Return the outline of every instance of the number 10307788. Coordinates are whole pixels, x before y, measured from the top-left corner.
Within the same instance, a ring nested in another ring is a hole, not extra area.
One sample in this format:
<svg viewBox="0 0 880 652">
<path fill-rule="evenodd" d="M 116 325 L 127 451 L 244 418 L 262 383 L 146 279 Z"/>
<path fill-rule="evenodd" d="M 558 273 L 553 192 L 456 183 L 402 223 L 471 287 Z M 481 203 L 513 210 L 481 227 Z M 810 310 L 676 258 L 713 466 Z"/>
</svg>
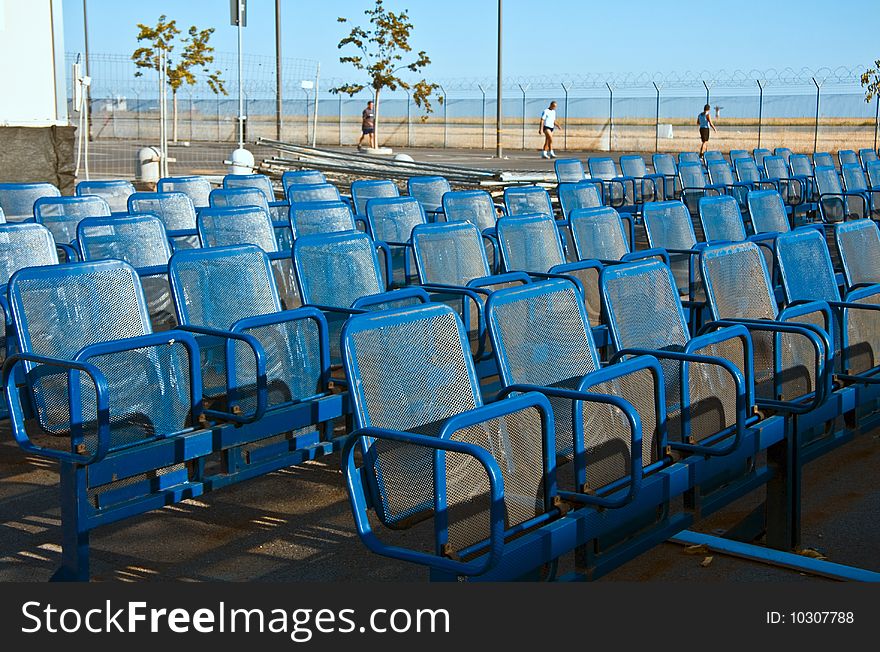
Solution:
<svg viewBox="0 0 880 652">
<path fill-rule="evenodd" d="M 854 623 L 854 612 L 850 611 L 796 611 L 788 612 L 768 611 L 766 614 L 766 624 L 850 624 Z"/>
</svg>

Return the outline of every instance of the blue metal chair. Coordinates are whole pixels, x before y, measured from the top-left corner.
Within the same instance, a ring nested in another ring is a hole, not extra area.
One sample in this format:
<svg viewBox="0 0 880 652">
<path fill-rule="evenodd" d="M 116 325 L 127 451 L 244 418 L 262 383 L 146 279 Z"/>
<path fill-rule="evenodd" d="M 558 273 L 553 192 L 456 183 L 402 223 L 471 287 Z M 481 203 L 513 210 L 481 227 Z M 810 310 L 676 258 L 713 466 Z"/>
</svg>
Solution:
<svg viewBox="0 0 880 652">
<path fill-rule="evenodd" d="M 199 241 L 197 235 L 196 212 L 191 199 L 185 194 L 181 192 L 140 192 L 130 195 L 128 202 L 128 213 L 146 213 L 155 215 L 161 219 L 165 227 L 166 233 L 173 249 L 195 248 L 199 247 Z"/>
<path fill-rule="evenodd" d="M 620 174 L 614 159 L 607 157 L 593 157 L 588 159 L 588 166 L 591 179 L 602 181 L 604 190 L 603 197 L 603 203 L 626 212 L 637 212 L 636 199 L 637 195 L 635 179 Z"/>
<path fill-rule="evenodd" d="M 511 579 L 528 575 L 566 551 L 538 551 L 528 532 L 559 519 L 553 448 L 553 418 L 548 400 L 535 392 L 484 405 L 462 324 L 450 306 L 434 304 L 413 308 L 352 316 L 344 330 L 345 368 L 350 381 L 355 427 L 343 452 L 342 463 L 358 535 L 369 549 L 380 555 L 429 567 L 433 579 Z M 431 544 L 427 547 L 388 543 L 371 522 L 370 511 L 376 515 L 382 529 L 404 529 L 430 520 Z"/>
<path fill-rule="evenodd" d="M 414 278 L 411 243 L 410 239 L 413 228 L 418 225 L 427 223 L 425 212 L 420 202 L 414 197 L 405 196 L 403 197 L 381 197 L 368 200 L 366 204 L 366 213 L 369 232 L 374 239 L 386 243 L 391 249 L 391 261 L 392 277 L 388 282 L 397 285 L 406 285 Z"/>
<path fill-rule="evenodd" d="M 300 170 L 288 170 L 283 173 L 281 179 L 282 187 L 286 197 L 289 188 L 294 185 L 313 184 L 323 184 L 327 183 L 324 173 L 319 170 L 305 169 Z"/>
<path fill-rule="evenodd" d="M 880 160 L 873 161 L 869 160 L 865 165 L 865 169 L 869 184 L 872 189 L 876 189 L 880 188 Z"/>
<path fill-rule="evenodd" d="M 806 200 L 810 205 L 807 210 L 816 210 L 816 203 L 818 199 L 815 182 L 813 165 L 810 157 L 804 154 L 791 154 L 788 161 L 792 179 L 802 179 L 807 189 Z"/>
<path fill-rule="evenodd" d="M 793 153 L 791 149 L 786 147 L 776 147 L 773 152 L 775 156 L 778 156 L 782 158 L 787 166 L 790 166 L 790 158 Z"/>
<path fill-rule="evenodd" d="M 635 203 L 639 206 L 647 201 L 663 200 L 663 175 L 655 173 L 648 173 L 644 158 L 640 155 L 622 155 L 619 159 L 620 168 L 623 176 L 635 179 Z"/>
<path fill-rule="evenodd" d="M 678 164 L 679 166 L 686 163 L 695 163 L 702 164 L 702 161 L 700 157 L 698 152 L 694 152 L 680 152 L 678 158 Z"/>
<path fill-rule="evenodd" d="M 357 224 L 353 216 L 349 205 L 341 201 L 310 201 L 304 202 L 292 203 L 290 207 L 290 226 L 294 242 L 297 238 L 307 235 L 359 230 Z"/>
<path fill-rule="evenodd" d="M 880 230 L 875 222 L 869 220 L 853 220 L 835 225 L 835 239 L 842 264 L 847 289 L 854 290 L 863 285 L 880 283 Z"/>
<path fill-rule="evenodd" d="M 755 148 L 752 153 L 754 162 L 758 169 L 762 171 L 763 167 L 764 158 L 772 155 L 771 149 L 763 148 Z"/>
<path fill-rule="evenodd" d="M 795 217 L 798 209 L 804 202 L 807 196 L 807 184 L 804 179 L 791 177 L 789 166 L 781 156 L 769 155 L 763 159 L 765 178 L 775 183 L 785 204 L 792 207 L 793 217 Z"/>
<path fill-rule="evenodd" d="M 843 149 L 838 151 L 838 161 L 841 168 L 845 165 L 861 165 L 858 154 L 853 150 Z"/>
<path fill-rule="evenodd" d="M 269 202 L 266 198 L 265 190 L 250 185 L 238 185 L 237 180 L 231 182 L 231 186 L 213 190 L 210 194 L 209 199 L 210 207 L 217 208 L 255 206 L 263 208 L 271 217 L 279 250 L 290 250 L 292 241 L 289 218 L 289 204 L 285 202 Z M 266 178 L 261 175 L 227 175 L 231 177 L 245 177 L 256 176 Z"/>
<path fill-rule="evenodd" d="M 506 215 L 543 214 L 553 218 L 554 214 L 549 194 L 544 188 L 537 186 L 511 186 L 504 189 L 504 202 Z"/>
<path fill-rule="evenodd" d="M 288 203 L 286 199 L 282 200 L 276 200 L 275 190 L 268 176 L 261 174 L 229 174 L 223 177 L 223 189 L 251 188 L 259 190 L 265 196 L 267 209 L 274 222 L 286 222 L 287 218 Z"/>
<path fill-rule="evenodd" d="M 407 194 L 419 201 L 429 221 L 437 221 L 443 212 L 443 198 L 444 194 L 451 191 L 451 187 L 447 179 L 441 176 L 415 176 L 407 179 Z"/>
<path fill-rule="evenodd" d="M 814 167 L 835 167 L 836 164 L 831 154 L 827 152 L 814 152 L 813 157 L 813 161 Z"/>
<path fill-rule="evenodd" d="M 443 195 L 443 206 L 446 222 L 466 221 L 475 225 L 484 238 L 487 255 L 493 270 L 497 273 L 500 267 L 500 256 L 497 249 L 496 225 L 499 213 L 505 210 L 503 205 L 494 204 L 491 196 L 486 191 L 478 190 L 468 190 L 464 191 L 453 191 Z"/>
<path fill-rule="evenodd" d="M 128 212 L 128 198 L 137 191 L 131 182 L 124 180 L 89 180 L 87 181 L 80 181 L 76 186 L 75 193 L 77 196 L 92 195 L 96 195 L 104 199 L 110 207 L 112 213 L 123 213 Z"/>
<path fill-rule="evenodd" d="M 818 196 L 818 204 L 820 217 L 824 223 L 832 223 L 854 218 L 868 217 L 870 213 L 869 197 L 863 192 L 848 192 L 843 190 L 839 173 L 834 167 L 822 166 L 817 166 L 814 171 Z"/>
<path fill-rule="evenodd" d="M 694 163 L 686 162 L 679 165 L 679 175 L 681 186 L 681 200 L 691 214 L 696 215 L 698 208 L 698 202 L 701 197 L 716 194 L 723 194 L 727 187 L 710 183 L 702 163 Z"/>
<path fill-rule="evenodd" d="M 134 267 L 140 278 L 147 303 L 151 324 L 156 332 L 176 327 L 177 322 L 167 274 L 167 270 L 171 252 L 164 224 L 158 216 L 147 214 L 132 214 L 106 217 L 93 217 L 82 220 L 77 227 L 77 242 L 81 259 L 85 261 L 93 261 L 113 259 L 121 260 Z"/>
<path fill-rule="evenodd" d="M 737 158 L 733 162 L 737 178 L 740 182 L 752 184 L 757 189 L 773 188 L 778 190 L 778 184 L 770 180 L 765 179 L 755 161 L 751 158 Z"/>
<path fill-rule="evenodd" d="M 678 167 L 674 157 L 670 154 L 663 154 L 657 153 L 652 156 L 652 163 L 655 174 L 661 175 L 663 179 L 663 196 L 666 200 L 679 198 L 681 189 L 680 182 L 678 175 Z"/>
<path fill-rule="evenodd" d="M 729 160 L 731 165 L 733 165 L 735 160 L 741 158 L 752 158 L 752 155 L 746 150 L 738 149 L 734 149 L 729 151 Z"/>
<path fill-rule="evenodd" d="M 843 182 L 845 191 L 849 193 L 856 193 L 865 196 L 867 199 L 868 216 L 875 220 L 880 216 L 880 206 L 877 205 L 880 200 L 880 189 L 873 191 L 869 183 L 865 172 L 860 164 L 846 164 L 841 167 L 841 175 Z"/>
<path fill-rule="evenodd" d="M 770 233 L 784 233 L 791 230 L 790 220 L 781 196 L 776 190 L 770 189 L 750 191 L 747 196 L 747 201 L 752 227 L 755 234 Z"/>
<path fill-rule="evenodd" d="M 37 200 L 34 205 L 34 215 L 35 221 L 47 227 L 52 233 L 56 243 L 67 244 L 73 244 L 77 236 L 77 225 L 83 218 L 111 216 L 110 206 L 100 197 L 94 196 L 68 197 L 44 197 Z"/>
<path fill-rule="evenodd" d="M 159 179 L 157 186 L 157 192 L 181 192 L 187 195 L 192 202 L 194 207 L 197 211 L 201 209 L 209 206 L 209 197 L 212 187 L 210 180 L 207 177 L 195 175 L 190 176 L 168 177 Z"/>
<path fill-rule="evenodd" d="M 323 201 L 344 201 L 338 190 L 334 185 L 327 183 L 310 183 L 306 184 L 293 184 L 286 186 L 286 194 L 289 204 Z"/>
<path fill-rule="evenodd" d="M 754 184 L 735 180 L 733 171 L 730 165 L 727 161 L 722 160 L 720 161 L 707 161 L 707 170 L 711 186 L 724 187 L 726 194 L 731 196 L 735 199 L 740 212 L 747 212 L 746 196 L 749 190 L 754 189 Z M 703 201 L 701 197 L 699 201 Z"/>
<path fill-rule="evenodd" d="M 602 207 L 601 184 L 590 180 L 585 180 L 577 182 L 560 182 L 557 187 L 557 195 L 563 219 L 568 220 L 573 210 L 579 209 Z"/>
<path fill-rule="evenodd" d="M 659 257 L 668 263 L 668 256 L 665 251 L 654 249 L 632 251 L 622 217 L 616 210 L 610 207 L 576 208 L 568 219 L 576 260 L 598 260 L 602 265 L 645 258 Z"/>
<path fill-rule="evenodd" d="M 879 160 L 877 151 L 871 148 L 863 148 L 858 151 L 859 159 L 863 168 L 867 170 L 867 167 L 870 162 L 874 162 Z"/>
<path fill-rule="evenodd" d="M 699 204 L 699 212 L 705 241 L 710 244 L 714 243 L 751 241 L 760 246 L 772 278 L 776 281 L 778 273 L 774 245 L 776 234 L 763 232 L 748 236 L 736 201 L 731 196 L 701 197 Z"/>
<path fill-rule="evenodd" d="M 578 183 L 586 178 L 583 163 L 578 159 L 558 159 L 554 161 L 554 170 L 559 184 L 566 183 Z"/>
<path fill-rule="evenodd" d="M 0 183 L 0 209 L 4 214 L 5 220 L 11 222 L 19 222 L 34 219 L 34 204 L 40 197 L 61 197 L 60 189 L 49 183 Z"/>
<path fill-rule="evenodd" d="M 704 152 L 703 160 L 707 164 L 713 162 L 726 161 L 722 152 L 717 150 L 708 150 Z"/>
<path fill-rule="evenodd" d="M 354 180 L 351 185 L 351 197 L 355 214 L 362 217 L 366 215 L 366 205 L 369 199 L 383 197 L 399 197 L 399 192 L 398 188 L 393 181 L 385 179 Z"/>
</svg>

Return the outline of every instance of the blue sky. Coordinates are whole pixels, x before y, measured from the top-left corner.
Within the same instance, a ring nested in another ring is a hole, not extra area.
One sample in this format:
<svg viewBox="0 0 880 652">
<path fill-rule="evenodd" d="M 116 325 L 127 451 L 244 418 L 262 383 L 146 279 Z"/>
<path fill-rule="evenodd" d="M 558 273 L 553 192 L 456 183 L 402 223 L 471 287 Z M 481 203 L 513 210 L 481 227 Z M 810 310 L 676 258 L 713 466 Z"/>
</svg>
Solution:
<svg viewBox="0 0 880 652">
<path fill-rule="evenodd" d="M 625 0 L 613 2 L 505 0 L 504 5 L 504 76 L 531 76 L 570 73 L 756 69 L 847 66 L 863 68 L 880 55 L 875 41 L 880 5 L 877 0 L 838 0 L 831 5 L 825 0 L 743 0 L 718 2 Z M 496 0 L 386 0 L 386 5 L 393 10 L 408 9 L 414 26 L 412 45 L 427 51 L 433 61 L 429 74 L 437 78 L 492 77 L 495 72 Z M 179 26 L 216 27 L 213 41 L 217 51 L 235 52 L 237 31 L 229 24 L 229 0 L 88 0 L 90 51 L 105 53 L 129 53 L 134 50 L 137 22 L 154 23 L 161 13 L 177 19 Z M 337 15 L 360 19 L 370 0 L 332 0 L 328 1 L 282 0 L 283 56 L 320 60 L 324 77 L 350 76 L 349 68 L 338 63 L 337 43 L 347 29 L 336 22 Z M 248 22 L 243 39 L 246 53 L 274 56 L 274 0 L 249 0 Z M 64 0 L 65 50 L 74 52 L 83 50 L 81 1 Z"/>
</svg>

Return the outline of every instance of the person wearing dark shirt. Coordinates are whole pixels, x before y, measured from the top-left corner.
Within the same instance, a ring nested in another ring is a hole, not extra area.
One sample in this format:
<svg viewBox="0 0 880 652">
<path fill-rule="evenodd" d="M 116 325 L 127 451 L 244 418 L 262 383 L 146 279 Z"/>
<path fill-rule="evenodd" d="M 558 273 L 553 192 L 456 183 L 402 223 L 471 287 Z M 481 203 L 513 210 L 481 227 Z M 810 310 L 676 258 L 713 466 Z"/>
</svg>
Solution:
<svg viewBox="0 0 880 652">
<path fill-rule="evenodd" d="M 369 137 L 369 147 L 374 149 L 376 148 L 375 133 L 375 116 L 373 106 L 373 101 L 369 101 L 366 107 L 362 113 L 362 134 L 357 146 L 361 148 L 365 137 Z"/>
</svg>

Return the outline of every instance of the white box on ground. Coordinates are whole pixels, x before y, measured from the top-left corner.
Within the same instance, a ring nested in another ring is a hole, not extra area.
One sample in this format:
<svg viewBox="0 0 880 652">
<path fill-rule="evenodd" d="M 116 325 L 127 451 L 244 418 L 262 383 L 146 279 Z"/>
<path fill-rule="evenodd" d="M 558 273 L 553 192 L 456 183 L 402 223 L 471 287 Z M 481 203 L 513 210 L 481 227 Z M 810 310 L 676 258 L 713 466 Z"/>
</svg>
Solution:
<svg viewBox="0 0 880 652">
<path fill-rule="evenodd" d="M 658 138 L 671 139 L 673 138 L 673 128 L 672 124 L 658 124 Z"/>
</svg>

